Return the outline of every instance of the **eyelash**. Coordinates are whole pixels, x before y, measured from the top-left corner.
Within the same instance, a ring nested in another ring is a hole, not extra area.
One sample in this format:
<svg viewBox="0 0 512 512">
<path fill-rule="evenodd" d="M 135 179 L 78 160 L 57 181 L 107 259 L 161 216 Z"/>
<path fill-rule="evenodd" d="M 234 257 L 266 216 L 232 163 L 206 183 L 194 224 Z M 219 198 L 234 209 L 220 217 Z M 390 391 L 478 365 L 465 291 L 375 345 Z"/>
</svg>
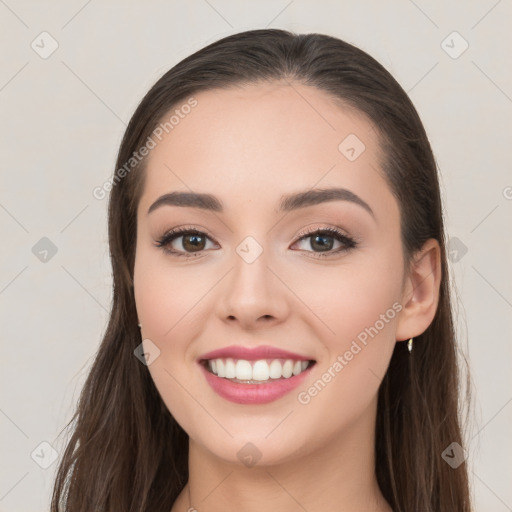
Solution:
<svg viewBox="0 0 512 512">
<path fill-rule="evenodd" d="M 317 228 L 305 230 L 299 234 L 296 243 L 314 235 L 326 235 L 335 239 L 345 245 L 344 247 L 326 252 L 315 253 L 314 251 L 305 251 L 308 252 L 313 252 L 315 258 L 323 258 L 346 252 L 358 246 L 358 242 L 346 235 L 336 228 L 328 227 L 326 228 Z M 193 227 L 184 227 L 171 230 L 165 233 L 154 245 L 159 248 L 161 248 L 164 252 L 173 256 L 189 258 L 200 256 L 202 250 L 195 253 L 188 253 L 174 250 L 167 247 L 173 241 L 181 236 L 190 235 L 204 235 L 211 240 L 215 241 L 213 237 L 207 232 L 198 230 Z"/>
</svg>

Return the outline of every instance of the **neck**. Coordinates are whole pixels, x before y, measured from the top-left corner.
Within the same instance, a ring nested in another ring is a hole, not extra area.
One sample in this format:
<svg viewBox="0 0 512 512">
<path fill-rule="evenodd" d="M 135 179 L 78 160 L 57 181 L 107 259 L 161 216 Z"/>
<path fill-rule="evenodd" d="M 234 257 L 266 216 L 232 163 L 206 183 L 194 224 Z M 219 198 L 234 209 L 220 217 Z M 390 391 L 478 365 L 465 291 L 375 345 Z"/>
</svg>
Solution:
<svg viewBox="0 0 512 512">
<path fill-rule="evenodd" d="M 298 450 L 288 461 L 275 465 L 246 467 L 242 465 L 219 459 L 191 440 L 189 446 L 189 480 L 170 512 L 221 512 L 240 510 L 247 512 L 260 512 L 264 510 L 279 510 L 283 512 L 295 512 L 301 509 L 311 512 L 345 512 L 357 510 L 372 512 L 393 512 L 380 491 L 375 475 L 374 438 L 376 406 L 376 400 L 364 414 L 374 418 L 360 417 L 357 422 L 346 427 L 342 433 L 337 432 L 322 445 L 309 453 L 306 446 Z"/>
</svg>

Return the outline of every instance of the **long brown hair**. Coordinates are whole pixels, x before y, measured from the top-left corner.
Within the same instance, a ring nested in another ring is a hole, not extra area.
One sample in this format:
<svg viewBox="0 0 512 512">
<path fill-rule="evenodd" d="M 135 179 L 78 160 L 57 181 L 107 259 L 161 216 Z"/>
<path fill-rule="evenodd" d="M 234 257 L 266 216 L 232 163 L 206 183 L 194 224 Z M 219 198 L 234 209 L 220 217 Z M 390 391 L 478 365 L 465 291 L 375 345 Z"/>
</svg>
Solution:
<svg viewBox="0 0 512 512">
<path fill-rule="evenodd" d="M 134 300 L 133 275 L 137 231 L 136 212 L 144 181 L 145 159 L 133 160 L 169 111 L 201 91 L 263 81 L 284 80 L 313 86 L 365 114 L 377 131 L 383 153 L 381 169 L 400 207 L 402 244 L 407 265 L 426 240 L 433 237 L 440 243 L 442 274 L 438 307 L 431 325 L 415 339 L 413 352 L 409 354 L 405 343 L 396 343 L 390 364 L 379 390 L 375 442 L 376 474 L 382 493 L 395 512 L 467 512 L 471 510 L 468 472 L 465 461 L 453 469 L 441 455 L 453 442 L 463 446 L 459 405 L 460 379 L 451 306 L 441 199 L 436 163 L 424 128 L 412 103 L 398 82 L 372 57 L 349 43 L 323 34 L 298 34 L 276 29 L 246 31 L 223 38 L 190 55 L 164 74 L 144 97 L 130 121 L 119 150 L 109 204 L 109 240 L 113 274 L 113 302 L 108 326 L 87 378 L 71 422 L 74 428 L 58 467 L 50 510 L 77 512 L 143 512 L 169 511 L 188 479 L 188 437 L 164 405 L 146 367 L 133 355 L 141 340 Z M 470 400 L 468 385 L 464 399 Z"/>
</svg>

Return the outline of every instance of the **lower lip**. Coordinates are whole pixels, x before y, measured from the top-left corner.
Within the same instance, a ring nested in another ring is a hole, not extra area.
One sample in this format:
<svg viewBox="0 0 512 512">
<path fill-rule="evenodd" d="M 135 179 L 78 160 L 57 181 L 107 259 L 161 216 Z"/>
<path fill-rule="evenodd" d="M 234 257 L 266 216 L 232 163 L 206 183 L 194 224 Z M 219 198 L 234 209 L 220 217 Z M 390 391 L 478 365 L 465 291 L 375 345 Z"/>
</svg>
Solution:
<svg viewBox="0 0 512 512">
<path fill-rule="evenodd" d="M 313 365 L 310 365 L 306 370 L 295 376 L 261 384 L 244 384 L 233 382 L 227 379 L 219 377 L 208 371 L 202 363 L 199 363 L 207 381 L 214 391 L 222 397 L 232 402 L 243 404 L 262 404 L 271 402 L 280 398 L 290 392 L 302 383 L 309 373 Z"/>
</svg>

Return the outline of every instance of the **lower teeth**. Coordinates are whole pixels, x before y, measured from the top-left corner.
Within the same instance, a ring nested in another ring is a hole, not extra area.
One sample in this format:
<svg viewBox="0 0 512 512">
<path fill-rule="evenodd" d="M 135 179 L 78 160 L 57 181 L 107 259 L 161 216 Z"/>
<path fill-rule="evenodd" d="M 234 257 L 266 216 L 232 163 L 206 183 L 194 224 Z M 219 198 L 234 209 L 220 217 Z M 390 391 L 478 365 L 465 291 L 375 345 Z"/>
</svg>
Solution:
<svg viewBox="0 0 512 512">
<path fill-rule="evenodd" d="M 278 379 L 269 379 L 261 381 L 253 380 L 241 380 L 234 378 L 226 378 L 226 379 L 231 381 L 232 382 L 246 384 L 260 384 L 277 381 L 278 380 L 283 380 L 284 378 L 282 377 Z"/>
</svg>

